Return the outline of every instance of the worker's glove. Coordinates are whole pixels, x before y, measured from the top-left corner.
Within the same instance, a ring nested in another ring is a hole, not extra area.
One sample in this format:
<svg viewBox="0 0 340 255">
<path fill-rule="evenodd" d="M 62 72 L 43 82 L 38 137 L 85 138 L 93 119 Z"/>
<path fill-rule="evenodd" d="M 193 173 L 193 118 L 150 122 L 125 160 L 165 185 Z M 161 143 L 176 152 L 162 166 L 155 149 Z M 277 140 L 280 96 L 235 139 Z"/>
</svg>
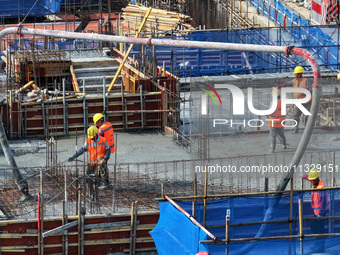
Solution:
<svg viewBox="0 0 340 255">
<path fill-rule="evenodd" d="M 302 179 L 308 180 L 306 179 L 308 179 L 308 175 L 302 175 Z"/>
<path fill-rule="evenodd" d="M 286 86 L 286 83 L 283 83 L 279 85 L 276 87 L 279 88 Z"/>
<path fill-rule="evenodd" d="M 68 160 L 68 162 L 70 162 L 74 161 L 74 157 L 69 157 Z"/>
</svg>

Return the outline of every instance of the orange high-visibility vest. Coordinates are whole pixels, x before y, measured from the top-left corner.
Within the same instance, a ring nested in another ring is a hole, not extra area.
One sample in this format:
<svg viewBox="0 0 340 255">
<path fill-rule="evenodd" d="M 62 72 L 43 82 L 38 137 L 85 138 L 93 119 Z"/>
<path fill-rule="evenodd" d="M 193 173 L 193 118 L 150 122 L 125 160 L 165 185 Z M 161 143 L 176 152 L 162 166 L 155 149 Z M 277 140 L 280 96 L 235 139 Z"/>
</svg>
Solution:
<svg viewBox="0 0 340 255">
<path fill-rule="evenodd" d="M 268 126 L 270 127 L 279 128 L 283 128 L 284 126 L 284 122 L 281 121 L 283 121 L 287 118 L 286 117 L 285 115 L 281 115 L 281 100 L 278 100 L 277 103 L 277 107 L 275 111 L 275 112 L 270 115 L 269 114 L 268 122 Z"/>
<path fill-rule="evenodd" d="M 103 132 L 104 133 L 104 137 L 107 141 L 110 147 L 111 154 L 112 153 L 116 152 L 115 151 L 114 134 L 113 128 L 111 124 L 112 123 L 106 122 L 100 128 Z"/>
<path fill-rule="evenodd" d="M 105 145 L 106 139 L 103 137 L 99 136 L 99 138 L 97 142 L 95 147 L 94 142 L 92 139 L 87 138 L 86 143 L 87 141 L 87 149 L 89 153 L 89 161 L 90 165 L 97 165 L 104 158 L 106 150 Z"/>
<path fill-rule="evenodd" d="M 312 191 L 311 194 L 311 207 L 313 208 L 315 216 L 320 214 L 323 215 L 330 209 L 330 200 L 327 192 L 325 191 Z M 316 189 L 321 188 L 325 188 L 325 186 L 324 184 L 320 179 L 316 188 Z"/>
<path fill-rule="evenodd" d="M 300 81 L 299 83 L 299 79 L 295 79 L 291 82 L 293 82 L 293 87 L 296 88 L 302 88 L 307 89 L 307 84 L 306 86 L 307 80 L 307 79 L 303 77 L 303 78 L 300 79 Z M 304 98 L 305 96 L 305 94 L 304 93 L 300 93 L 296 92 L 297 93 L 294 93 L 295 98 Z M 310 102 L 312 98 L 311 96 L 311 99 L 307 102 L 306 103 Z"/>
</svg>

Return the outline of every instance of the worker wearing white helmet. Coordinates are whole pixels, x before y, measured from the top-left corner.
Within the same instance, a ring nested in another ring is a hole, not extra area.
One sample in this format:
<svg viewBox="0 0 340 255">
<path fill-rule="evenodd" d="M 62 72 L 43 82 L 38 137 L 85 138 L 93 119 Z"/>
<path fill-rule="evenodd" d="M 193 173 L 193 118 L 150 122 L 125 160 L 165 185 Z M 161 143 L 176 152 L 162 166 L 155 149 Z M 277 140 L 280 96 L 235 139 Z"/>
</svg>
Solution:
<svg viewBox="0 0 340 255">
<path fill-rule="evenodd" d="M 304 69 L 303 67 L 299 66 L 297 66 L 294 70 L 294 78 L 293 80 L 286 83 L 284 83 L 278 86 L 278 88 L 284 87 L 288 87 L 301 88 L 308 89 L 312 94 L 312 85 L 307 79 L 303 77 Z M 296 127 L 295 125 L 294 133 L 298 133 L 299 127 L 300 117 L 302 113 L 302 111 L 297 107 L 295 107 L 294 112 L 294 119 L 297 123 Z M 294 93 L 294 97 L 297 98 L 304 98 L 306 95 L 303 93 Z M 309 111 L 311 107 L 311 100 L 309 100 L 309 102 L 303 104 L 305 108 Z M 306 118 L 306 122 L 308 118 L 308 116 L 307 115 Z"/>
<path fill-rule="evenodd" d="M 329 213 L 330 207 L 330 200 L 327 191 L 311 191 L 311 206 L 314 212 L 314 216 L 319 218 L 325 216 Z M 313 189 L 318 189 L 325 188 L 324 183 L 320 180 L 319 175 L 320 177 L 320 173 L 317 169 L 313 169 L 309 171 L 308 175 L 303 175 L 302 178 L 311 182 Z M 313 220 L 310 226 L 312 233 L 318 234 L 322 234 L 326 231 L 324 229 L 325 223 L 325 219 L 317 219 Z M 320 241 L 316 248 L 319 253 L 323 250 L 324 242 Z"/>
</svg>

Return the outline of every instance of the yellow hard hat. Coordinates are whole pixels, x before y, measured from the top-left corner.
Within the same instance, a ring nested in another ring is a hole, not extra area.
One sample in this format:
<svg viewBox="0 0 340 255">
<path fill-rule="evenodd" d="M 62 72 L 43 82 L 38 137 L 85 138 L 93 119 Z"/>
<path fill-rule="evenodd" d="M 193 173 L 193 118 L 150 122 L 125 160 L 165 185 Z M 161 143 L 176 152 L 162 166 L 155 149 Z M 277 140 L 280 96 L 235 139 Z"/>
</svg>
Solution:
<svg viewBox="0 0 340 255">
<path fill-rule="evenodd" d="M 314 180 L 318 178 L 320 174 L 317 170 L 318 169 L 313 169 L 309 171 L 308 175 L 308 179 L 310 180 Z"/>
<path fill-rule="evenodd" d="M 104 115 L 100 113 L 95 114 L 93 117 L 93 121 L 95 125 L 98 121 L 99 120 L 105 117 L 104 116 Z"/>
<path fill-rule="evenodd" d="M 294 70 L 294 74 L 304 73 L 304 68 L 300 66 L 297 66 Z"/>
<path fill-rule="evenodd" d="M 340 80 L 340 73 L 338 73 L 337 78 L 337 80 Z"/>
<path fill-rule="evenodd" d="M 88 138 L 92 139 L 96 136 L 98 132 L 98 128 L 94 126 L 90 126 L 87 131 L 87 134 Z"/>
<path fill-rule="evenodd" d="M 281 89 L 277 89 L 277 97 L 279 97 L 281 95 L 280 90 Z M 277 87 L 273 87 L 272 90 L 272 97 L 274 93 L 274 88 L 275 88 Z"/>
</svg>

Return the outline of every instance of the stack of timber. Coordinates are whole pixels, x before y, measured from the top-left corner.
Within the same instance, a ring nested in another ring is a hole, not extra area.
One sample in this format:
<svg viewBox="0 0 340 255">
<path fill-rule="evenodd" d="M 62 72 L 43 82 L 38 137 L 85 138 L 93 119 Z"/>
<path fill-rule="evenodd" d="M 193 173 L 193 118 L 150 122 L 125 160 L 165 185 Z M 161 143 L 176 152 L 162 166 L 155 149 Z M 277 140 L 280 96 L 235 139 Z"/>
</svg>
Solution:
<svg viewBox="0 0 340 255">
<path fill-rule="evenodd" d="M 158 9 L 153 8 L 145 25 L 144 26 L 142 31 L 147 32 L 161 32 L 177 30 L 177 29 L 184 30 L 194 30 L 195 26 L 192 18 L 189 16 L 174 12 L 166 11 Z M 121 9 L 123 10 L 124 25 L 128 27 L 130 30 L 137 31 L 139 28 L 144 17 L 148 10 L 148 8 L 130 4 L 125 8 Z"/>
</svg>

